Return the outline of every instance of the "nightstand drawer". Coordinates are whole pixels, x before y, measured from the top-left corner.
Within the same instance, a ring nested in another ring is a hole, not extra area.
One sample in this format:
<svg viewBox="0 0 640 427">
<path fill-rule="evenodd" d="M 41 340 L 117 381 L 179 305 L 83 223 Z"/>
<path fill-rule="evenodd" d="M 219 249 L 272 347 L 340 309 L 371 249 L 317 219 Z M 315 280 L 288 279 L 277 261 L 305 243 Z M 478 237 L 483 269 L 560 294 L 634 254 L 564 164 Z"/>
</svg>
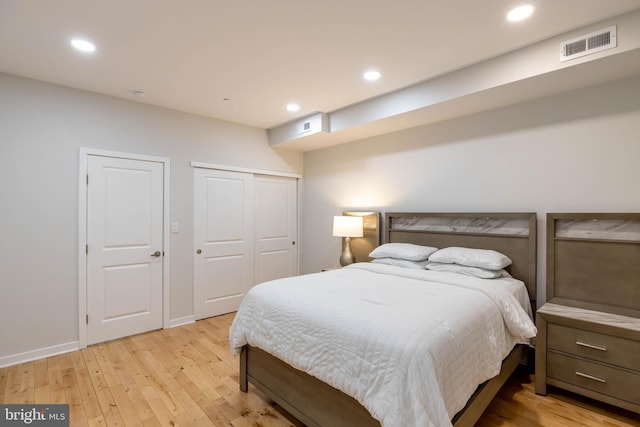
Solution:
<svg viewBox="0 0 640 427">
<path fill-rule="evenodd" d="M 548 339 L 547 344 L 548 348 L 619 366 L 630 369 L 640 371 L 640 342 L 618 337 L 583 330 L 551 323 L 548 323 Z"/>
<path fill-rule="evenodd" d="M 640 404 L 640 374 L 634 373 L 595 363 L 548 351 L 547 358 L 547 376 L 560 381 L 636 404 Z"/>
</svg>

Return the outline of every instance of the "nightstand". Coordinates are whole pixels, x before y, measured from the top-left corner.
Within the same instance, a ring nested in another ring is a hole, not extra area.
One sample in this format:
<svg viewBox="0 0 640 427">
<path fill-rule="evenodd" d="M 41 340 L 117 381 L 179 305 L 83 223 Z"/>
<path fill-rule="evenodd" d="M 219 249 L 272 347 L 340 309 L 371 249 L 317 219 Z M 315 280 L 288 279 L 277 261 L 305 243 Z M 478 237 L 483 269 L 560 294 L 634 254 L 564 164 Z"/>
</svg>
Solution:
<svg viewBox="0 0 640 427">
<path fill-rule="evenodd" d="M 547 213 L 547 248 L 546 303 L 536 313 L 537 322 L 535 390 L 537 394 L 546 394 L 548 385 L 559 387 L 585 396 L 640 413 L 640 280 L 640 213 Z"/>
<path fill-rule="evenodd" d="M 539 394 L 546 394 L 547 384 L 555 386 L 636 412 L 640 414 L 640 319 L 638 318 L 550 303 L 546 303 L 536 313 L 537 322 L 535 391 Z"/>
</svg>

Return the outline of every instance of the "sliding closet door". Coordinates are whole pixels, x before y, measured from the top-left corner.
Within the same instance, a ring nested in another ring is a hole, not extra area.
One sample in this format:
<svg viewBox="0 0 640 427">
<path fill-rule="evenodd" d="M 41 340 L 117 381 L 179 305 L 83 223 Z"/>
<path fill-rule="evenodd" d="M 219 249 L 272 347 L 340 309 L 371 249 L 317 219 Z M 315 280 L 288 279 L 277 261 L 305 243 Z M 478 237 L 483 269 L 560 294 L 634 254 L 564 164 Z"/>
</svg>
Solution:
<svg viewBox="0 0 640 427">
<path fill-rule="evenodd" d="M 298 274 L 297 209 L 297 178 L 195 167 L 194 172 L 194 311 L 195 320 L 235 311 L 248 290 L 257 283 Z"/>
<path fill-rule="evenodd" d="M 196 168 L 194 174 L 194 317 L 200 319 L 235 311 L 246 293 L 253 284 L 253 174 Z"/>
<path fill-rule="evenodd" d="M 285 177 L 256 175 L 254 181 L 255 199 L 255 245 L 256 283 L 296 275 L 298 271 L 297 240 L 297 179 Z"/>
</svg>

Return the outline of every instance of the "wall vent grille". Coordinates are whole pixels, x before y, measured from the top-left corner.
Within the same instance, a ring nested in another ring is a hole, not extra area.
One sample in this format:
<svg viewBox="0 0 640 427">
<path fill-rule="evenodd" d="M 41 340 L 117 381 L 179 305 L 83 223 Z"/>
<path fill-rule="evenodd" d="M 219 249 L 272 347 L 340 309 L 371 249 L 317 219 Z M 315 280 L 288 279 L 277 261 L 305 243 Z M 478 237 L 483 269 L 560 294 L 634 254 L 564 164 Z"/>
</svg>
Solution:
<svg viewBox="0 0 640 427">
<path fill-rule="evenodd" d="M 605 29 L 597 31 L 568 40 L 561 43 L 561 51 L 560 60 L 561 62 L 592 54 L 601 51 L 617 47 L 617 41 L 616 26 L 612 26 Z"/>
</svg>

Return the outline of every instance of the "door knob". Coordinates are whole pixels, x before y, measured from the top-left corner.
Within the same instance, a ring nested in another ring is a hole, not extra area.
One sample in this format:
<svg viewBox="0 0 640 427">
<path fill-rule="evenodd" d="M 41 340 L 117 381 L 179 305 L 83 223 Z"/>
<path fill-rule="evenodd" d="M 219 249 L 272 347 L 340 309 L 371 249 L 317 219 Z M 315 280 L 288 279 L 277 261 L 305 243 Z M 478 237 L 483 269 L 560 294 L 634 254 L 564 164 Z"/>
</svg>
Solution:
<svg viewBox="0 0 640 427">
<path fill-rule="evenodd" d="M 153 257 L 159 257 L 161 256 L 161 252 L 160 251 L 156 251 L 152 254 L 150 255 Z"/>
</svg>

